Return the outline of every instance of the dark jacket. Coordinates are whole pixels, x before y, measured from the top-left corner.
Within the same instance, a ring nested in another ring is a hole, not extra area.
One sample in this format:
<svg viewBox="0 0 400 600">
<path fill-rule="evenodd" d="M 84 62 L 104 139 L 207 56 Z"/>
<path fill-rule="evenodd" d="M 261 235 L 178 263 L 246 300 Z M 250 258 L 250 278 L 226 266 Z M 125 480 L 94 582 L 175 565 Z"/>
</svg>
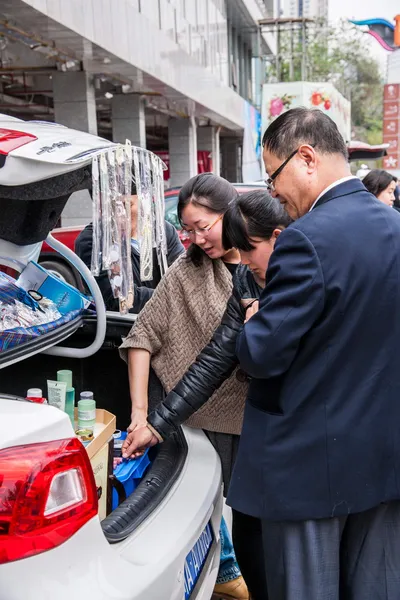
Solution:
<svg viewBox="0 0 400 600">
<path fill-rule="evenodd" d="M 251 377 L 239 450 L 228 496 L 228 503 L 240 512 L 273 521 L 302 520 L 326 518 L 365 511 L 382 503 L 400 498 L 400 371 L 397 366 L 400 348 L 400 215 L 379 201 L 355 178 L 330 189 L 319 201 L 313 210 L 295 222 L 278 237 L 267 273 L 267 285 L 261 294 L 259 311 L 243 328 L 238 340 L 237 351 L 241 366 Z"/>
<path fill-rule="evenodd" d="M 211 341 L 202 351 L 180 381 L 175 387 L 148 417 L 148 421 L 160 434 L 165 440 L 170 435 L 205 403 L 227 378 L 231 375 L 238 363 L 236 355 L 236 340 L 244 324 L 245 311 L 240 302 L 241 298 L 258 298 L 262 289 L 256 284 L 250 271 L 246 266 L 238 265 L 233 277 L 233 291 L 220 325 L 215 332 Z"/>
<path fill-rule="evenodd" d="M 140 254 L 131 247 L 131 255 L 134 285 L 134 305 L 129 312 L 134 313 L 138 313 L 149 299 L 161 278 L 160 270 L 155 249 L 153 251 L 153 280 L 144 282 L 140 281 Z M 88 267 L 89 269 L 91 265 L 93 226 L 91 222 L 82 231 L 77 238 L 75 244 L 75 252 Z M 170 223 L 165 222 L 167 242 L 167 255 L 168 267 L 172 264 L 184 250 L 176 230 Z M 119 311 L 119 303 L 118 299 L 114 298 L 108 276 L 107 271 L 102 271 L 99 276 L 95 278 L 101 291 L 107 311 Z M 138 281 L 141 285 L 136 285 Z"/>
</svg>

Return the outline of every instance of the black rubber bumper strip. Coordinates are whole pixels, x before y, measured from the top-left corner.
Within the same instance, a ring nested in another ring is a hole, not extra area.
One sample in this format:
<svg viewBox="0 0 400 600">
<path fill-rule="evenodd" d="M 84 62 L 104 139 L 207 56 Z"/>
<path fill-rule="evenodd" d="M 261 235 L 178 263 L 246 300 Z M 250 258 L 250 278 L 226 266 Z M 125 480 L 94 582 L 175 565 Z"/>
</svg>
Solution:
<svg viewBox="0 0 400 600">
<path fill-rule="evenodd" d="M 134 492 L 107 517 L 102 521 L 101 525 L 107 540 L 111 543 L 121 542 L 129 536 L 153 511 L 165 497 L 180 475 L 186 460 L 188 449 L 183 432 L 180 428 L 171 438 L 159 445 L 157 454 L 147 473 Z"/>
</svg>

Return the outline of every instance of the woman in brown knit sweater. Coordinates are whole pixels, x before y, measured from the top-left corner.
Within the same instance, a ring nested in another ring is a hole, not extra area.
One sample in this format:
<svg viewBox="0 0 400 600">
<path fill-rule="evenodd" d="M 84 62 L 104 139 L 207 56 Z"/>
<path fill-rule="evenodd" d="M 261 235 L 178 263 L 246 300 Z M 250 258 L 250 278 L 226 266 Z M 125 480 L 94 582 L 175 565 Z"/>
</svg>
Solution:
<svg viewBox="0 0 400 600">
<path fill-rule="evenodd" d="M 210 173 L 195 176 L 185 184 L 179 193 L 178 215 L 192 242 L 187 254 L 177 259 L 160 282 L 155 292 L 138 316 L 137 320 L 121 347 L 121 355 L 128 363 L 132 411 L 130 431 L 144 426 L 147 422 L 148 404 L 148 388 L 150 363 L 167 393 L 175 386 L 203 348 L 211 339 L 220 322 L 232 290 L 232 275 L 240 260 L 239 253 L 234 249 L 226 251 L 222 244 L 222 218 L 231 200 L 237 196 L 237 192 L 229 182 Z M 242 423 L 247 384 L 239 382 L 234 373 L 198 412 L 188 420 L 187 425 L 204 430 L 221 458 L 225 490 L 228 485 L 237 449 Z M 248 597 L 247 589 L 238 569 L 232 567 L 224 572 L 220 572 L 215 591 L 225 598 L 244 600 Z"/>
<path fill-rule="evenodd" d="M 246 309 L 258 297 L 265 282 L 265 275 L 274 244 L 281 231 L 290 224 L 290 219 L 280 204 L 265 191 L 258 190 L 244 194 L 231 202 L 223 218 L 223 244 L 226 249 L 233 246 L 239 249 L 243 264 L 237 267 L 234 275 L 235 291 L 228 303 L 225 314 L 210 343 L 203 350 L 180 381 L 161 403 L 149 414 L 147 426 L 136 430 L 129 434 L 124 449 L 124 456 L 141 454 L 144 449 L 168 438 L 176 428 L 207 403 L 208 399 L 230 375 L 237 364 L 235 349 L 237 337 L 243 326 Z M 263 562 L 261 520 L 233 511 L 233 528 L 235 548 L 239 563 L 254 600 L 268 600 Z M 225 465 L 225 481 L 230 479 L 230 463 Z M 220 444 L 219 449 L 224 463 L 224 454 Z M 252 309 L 248 308 L 246 317 Z"/>
</svg>

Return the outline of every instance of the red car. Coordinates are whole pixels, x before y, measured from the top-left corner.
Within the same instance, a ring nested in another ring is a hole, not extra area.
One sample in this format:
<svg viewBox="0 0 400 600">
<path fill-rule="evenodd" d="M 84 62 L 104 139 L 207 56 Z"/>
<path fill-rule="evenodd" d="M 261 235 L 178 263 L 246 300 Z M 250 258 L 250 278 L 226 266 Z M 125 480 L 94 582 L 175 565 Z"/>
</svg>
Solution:
<svg viewBox="0 0 400 600">
<path fill-rule="evenodd" d="M 43 242 L 42 250 L 38 261 L 50 272 L 83 291 L 81 280 L 79 275 L 63 257 Z M 177 216 L 177 206 L 180 187 L 174 187 L 165 191 L 165 217 L 177 230 L 183 245 L 187 248 L 191 242 L 182 230 L 180 223 Z M 77 226 L 61 227 L 53 230 L 52 235 L 69 248 L 74 250 L 75 244 L 75 240 L 85 226 Z M 265 187 L 262 183 L 258 184 L 233 184 L 237 191 L 241 194 L 254 189 L 261 189 Z"/>
</svg>

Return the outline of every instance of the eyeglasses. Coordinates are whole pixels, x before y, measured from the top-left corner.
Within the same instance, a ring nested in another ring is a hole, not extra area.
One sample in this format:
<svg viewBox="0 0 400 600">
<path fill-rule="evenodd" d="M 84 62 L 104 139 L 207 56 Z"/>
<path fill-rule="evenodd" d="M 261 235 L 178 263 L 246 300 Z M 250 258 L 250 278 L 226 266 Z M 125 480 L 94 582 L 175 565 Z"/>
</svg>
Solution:
<svg viewBox="0 0 400 600">
<path fill-rule="evenodd" d="M 269 192 L 275 192 L 276 190 L 275 191 L 274 181 L 283 170 L 284 168 L 289 162 L 297 153 L 298 151 L 298 147 L 296 150 L 292 152 L 289 156 L 274 172 L 269 178 L 265 180 L 266 185 Z"/>
<path fill-rule="evenodd" d="M 221 214 L 212 224 L 208 226 L 203 228 L 189 230 L 185 229 L 184 228 L 183 233 L 188 237 L 193 240 L 197 234 L 198 235 L 203 237 L 207 237 L 208 234 L 213 227 L 223 218 L 223 214 Z"/>
<path fill-rule="evenodd" d="M 298 148 L 292 152 L 289 156 L 278 168 L 270 177 L 265 180 L 266 185 L 269 192 L 275 192 L 274 180 L 275 180 L 289 162 L 297 153 L 300 148 Z M 315 148 L 315 144 L 310 144 L 312 148 Z"/>
</svg>

